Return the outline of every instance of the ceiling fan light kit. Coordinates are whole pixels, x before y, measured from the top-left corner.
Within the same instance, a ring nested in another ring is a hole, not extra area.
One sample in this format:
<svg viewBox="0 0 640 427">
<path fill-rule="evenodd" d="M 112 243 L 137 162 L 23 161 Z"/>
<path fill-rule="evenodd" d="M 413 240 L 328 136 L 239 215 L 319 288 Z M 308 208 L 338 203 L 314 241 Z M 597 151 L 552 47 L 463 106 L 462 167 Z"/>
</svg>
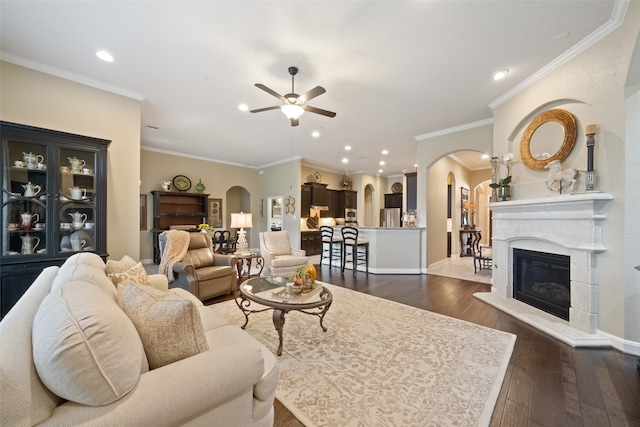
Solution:
<svg viewBox="0 0 640 427">
<path fill-rule="evenodd" d="M 294 88 L 294 77 L 299 70 L 295 67 L 289 67 L 288 70 L 292 80 L 291 92 L 283 96 L 263 84 L 257 83 L 254 85 L 282 101 L 283 105 L 250 110 L 251 113 L 255 113 L 277 109 L 280 109 L 290 121 L 292 126 L 299 126 L 299 117 L 306 111 L 330 117 L 335 117 L 337 113 L 306 105 L 304 103 L 326 92 L 323 87 L 317 86 L 301 96 L 295 93 Z"/>
</svg>

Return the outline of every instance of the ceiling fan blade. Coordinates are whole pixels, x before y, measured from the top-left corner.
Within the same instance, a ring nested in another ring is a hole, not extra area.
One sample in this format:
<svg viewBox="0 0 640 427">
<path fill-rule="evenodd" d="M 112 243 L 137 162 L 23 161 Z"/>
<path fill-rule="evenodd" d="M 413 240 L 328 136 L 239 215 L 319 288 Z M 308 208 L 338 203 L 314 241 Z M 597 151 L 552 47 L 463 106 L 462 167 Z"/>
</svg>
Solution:
<svg viewBox="0 0 640 427">
<path fill-rule="evenodd" d="M 267 107 L 258 109 L 250 110 L 251 113 L 255 113 L 272 110 L 276 109 L 280 109 L 280 106 L 273 106 L 271 107 Z"/>
<path fill-rule="evenodd" d="M 291 118 L 290 120 L 292 128 L 294 126 L 298 126 L 299 124 L 299 120 L 294 118 Z"/>
<path fill-rule="evenodd" d="M 264 85 L 259 83 L 256 83 L 255 86 L 261 89 L 275 97 L 284 102 L 285 100 L 285 98 L 281 95 Z"/>
<path fill-rule="evenodd" d="M 316 87 L 307 92 L 301 96 L 299 98 L 301 102 L 306 102 L 320 95 L 325 93 L 326 91 L 323 87 L 319 86 L 316 86 Z"/>
<path fill-rule="evenodd" d="M 335 117 L 337 113 L 326 110 L 310 106 L 303 106 L 306 112 L 307 111 L 314 113 L 323 115 L 329 117 Z"/>
</svg>

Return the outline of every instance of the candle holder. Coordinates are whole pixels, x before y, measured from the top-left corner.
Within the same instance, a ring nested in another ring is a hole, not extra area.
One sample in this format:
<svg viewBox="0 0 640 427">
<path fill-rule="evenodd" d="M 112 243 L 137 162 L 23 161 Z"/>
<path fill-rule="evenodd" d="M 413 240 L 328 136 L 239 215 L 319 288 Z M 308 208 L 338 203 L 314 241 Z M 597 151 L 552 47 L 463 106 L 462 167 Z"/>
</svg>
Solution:
<svg viewBox="0 0 640 427">
<path fill-rule="evenodd" d="M 593 192 L 598 191 L 595 189 L 596 179 L 596 172 L 594 169 L 594 162 L 595 134 L 597 129 L 596 125 L 588 125 L 585 129 L 585 133 L 587 137 L 586 145 L 588 150 L 587 169 L 585 176 L 586 180 L 585 192 Z"/>
</svg>

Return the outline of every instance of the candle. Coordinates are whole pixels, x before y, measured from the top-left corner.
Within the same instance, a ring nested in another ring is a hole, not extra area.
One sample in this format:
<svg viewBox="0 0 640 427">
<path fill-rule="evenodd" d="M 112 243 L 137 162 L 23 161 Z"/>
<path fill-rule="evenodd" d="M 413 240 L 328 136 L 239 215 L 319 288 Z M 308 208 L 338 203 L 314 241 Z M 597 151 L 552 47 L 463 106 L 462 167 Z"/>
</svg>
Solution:
<svg viewBox="0 0 640 427">
<path fill-rule="evenodd" d="M 587 172 L 594 172 L 594 152 L 595 140 L 594 136 L 598 127 L 594 124 L 590 124 L 592 125 L 587 125 L 585 129 L 585 133 L 587 137 L 586 143 L 588 151 Z"/>
</svg>

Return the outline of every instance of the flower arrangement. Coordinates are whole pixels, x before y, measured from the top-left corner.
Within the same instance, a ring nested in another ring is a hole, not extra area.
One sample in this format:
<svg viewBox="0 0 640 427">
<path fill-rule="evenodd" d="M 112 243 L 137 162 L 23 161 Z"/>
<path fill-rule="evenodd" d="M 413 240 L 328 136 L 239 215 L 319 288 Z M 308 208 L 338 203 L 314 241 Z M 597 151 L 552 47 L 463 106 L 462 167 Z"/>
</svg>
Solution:
<svg viewBox="0 0 640 427">
<path fill-rule="evenodd" d="M 198 230 L 201 232 L 208 232 L 212 231 L 212 227 L 208 224 L 204 223 L 198 225 Z"/>
<path fill-rule="evenodd" d="M 346 174 L 342 176 L 341 181 L 343 188 L 350 188 L 352 184 L 352 182 Z"/>
<path fill-rule="evenodd" d="M 514 157 L 513 153 L 508 153 L 499 158 L 493 158 L 492 163 L 494 166 L 497 162 L 503 165 L 507 168 L 507 173 L 505 178 L 499 179 L 497 183 L 493 183 L 489 185 L 491 188 L 495 188 L 508 187 L 511 183 L 512 179 L 511 170 L 514 165 L 521 162 L 513 159 Z"/>
</svg>

